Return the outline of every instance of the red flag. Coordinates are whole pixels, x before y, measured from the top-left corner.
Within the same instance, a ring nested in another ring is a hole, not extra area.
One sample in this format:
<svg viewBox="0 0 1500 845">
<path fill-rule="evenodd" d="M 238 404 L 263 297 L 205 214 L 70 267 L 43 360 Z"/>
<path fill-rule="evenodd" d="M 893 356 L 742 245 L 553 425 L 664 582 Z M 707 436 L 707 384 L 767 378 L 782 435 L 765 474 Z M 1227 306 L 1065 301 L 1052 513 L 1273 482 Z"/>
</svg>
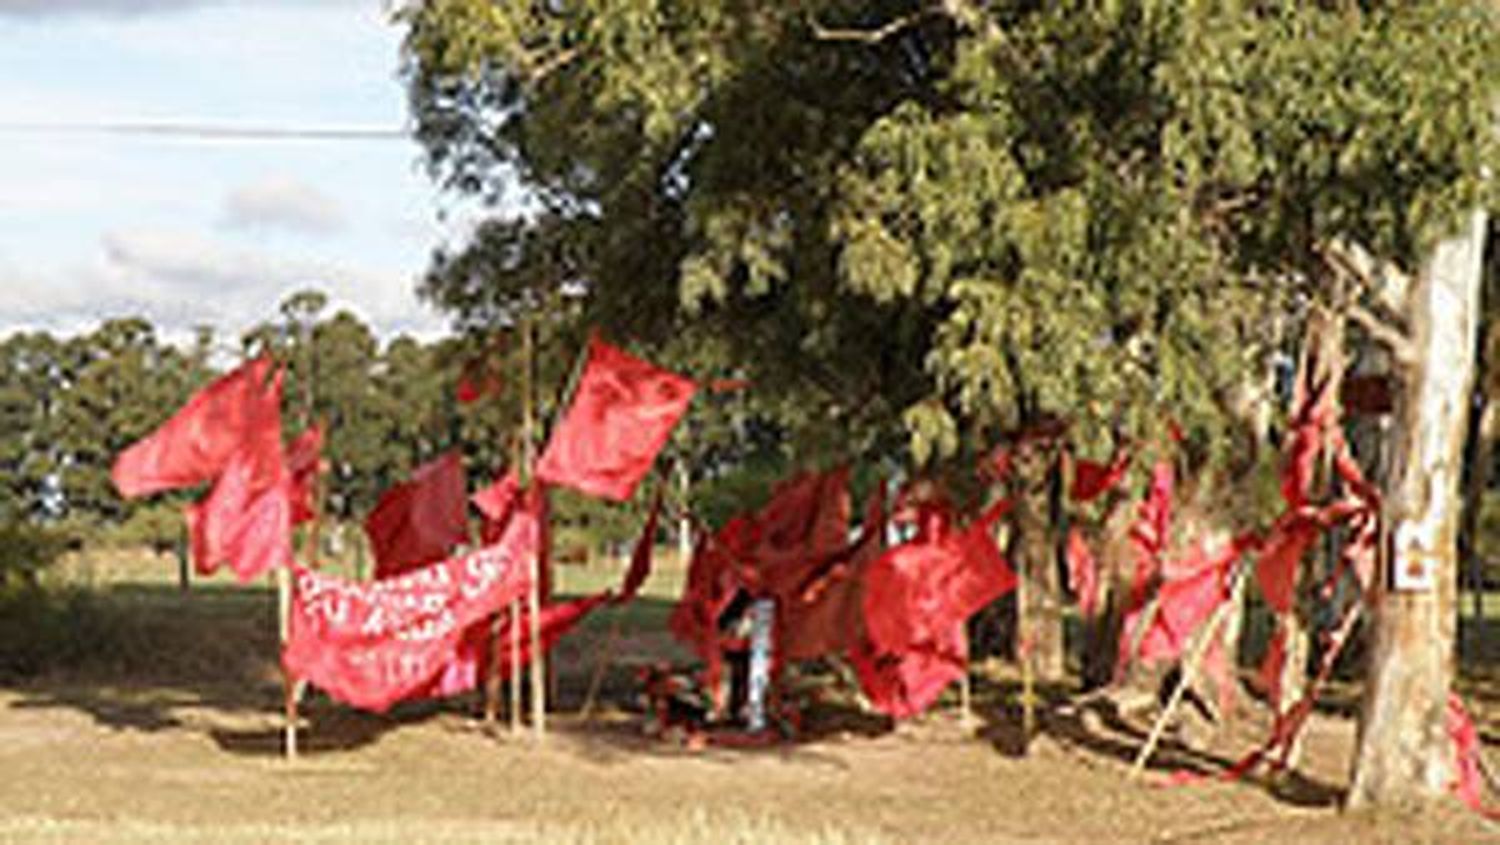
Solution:
<svg viewBox="0 0 1500 845">
<path fill-rule="evenodd" d="M 571 487 L 591 495 L 616 501 L 627 500 L 656 458 L 678 420 L 684 414 L 697 388 L 692 380 L 658 368 L 594 337 L 590 341 L 588 358 L 571 405 L 551 437 L 537 467 L 537 477 L 544 482 Z"/>
<path fill-rule="evenodd" d="M 1131 456 L 1128 450 L 1119 449 L 1110 463 L 1104 464 L 1084 459 L 1075 460 L 1071 497 L 1077 502 L 1089 502 L 1119 485 L 1123 480 L 1129 467 Z"/>
<path fill-rule="evenodd" d="M 470 500 L 482 514 L 481 539 L 486 543 L 494 542 L 499 537 L 520 499 L 521 487 L 516 473 L 512 470 L 496 481 L 472 495 Z"/>
<path fill-rule="evenodd" d="M 1455 766 L 1457 771 L 1450 788 L 1466 806 L 1492 820 L 1500 820 L 1500 810 L 1485 808 L 1483 801 L 1485 783 L 1480 736 L 1459 695 L 1450 691 L 1446 711 L 1446 727 L 1454 749 Z"/>
<path fill-rule="evenodd" d="M 652 554 L 662 501 L 662 490 L 658 488 L 653 504 L 645 524 L 633 550 L 631 562 L 619 592 L 613 599 L 616 604 L 632 601 L 651 572 Z"/>
<path fill-rule="evenodd" d="M 784 597 L 777 605 L 779 624 L 777 646 L 782 659 L 790 661 L 810 659 L 849 651 L 863 638 L 862 603 L 864 577 L 869 565 L 879 558 L 883 550 L 885 530 L 885 487 L 883 483 L 871 492 L 859 538 L 855 544 L 822 564 L 798 593 Z"/>
<path fill-rule="evenodd" d="M 269 569 L 292 561 L 291 529 L 292 506 L 288 496 L 288 481 L 281 476 L 279 462 L 268 469 L 262 459 L 247 449 L 235 454 L 209 494 L 202 500 L 186 507 L 186 516 L 196 569 L 204 575 L 212 574 L 221 565 L 228 565 L 244 583 Z"/>
<path fill-rule="evenodd" d="M 388 489 L 364 522 L 376 559 L 376 578 L 386 578 L 415 567 L 441 559 L 455 546 L 468 540 L 468 532 L 465 508 L 466 486 L 460 455 L 456 452 L 450 452 L 418 468 L 410 480 Z"/>
<path fill-rule="evenodd" d="M 298 524 L 312 520 L 316 510 L 316 483 L 321 461 L 321 453 L 324 441 L 324 433 L 321 426 L 314 425 L 303 432 L 295 439 L 287 451 L 287 468 L 289 475 L 292 523 Z"/>
<path fill-rule="evenodd" d="M 1165 570 L 1166 578 L 1161 584 L 1156 612 L 1140 644 L 1139 656 L 1145 660 L 1168 660 L 1180 657 L 1190 638 L 1229 596 L 1229 576 L 1232 566 L 1255 541 L 1248 535 L 1235 539 L 1211 555 L 1199 543 L 1193 545 L 1186 559 Z M 1124 629 L 1128 635 L 1122 638 L 1122 648 L 1127 651 L 1145 610 L 1139 607 L 1127 615 Z"/>
<path fill-rule="evenodd" d="M 358 707 L 380 711 L 403 699 L 429 691 L 460 653 L 467 632 L 509 603 L 525 595 L 530 585 L 530 559 L 537 553 L 539 524 L 536 515 L 524 509 L 512 519 L 500 543 L 374 583 L 353 582 L 319 572 L 298 569 L 290 623 L 290 636 L 282 654 L 283 665 L 291 677 L 308 680 L 337 699 Z"/>
<path fill-rule="evenodd" d="M 272 361 L 260 357 L 223 376 L 193 396 L 176 414 L 150 435 L 121 452 L 112 468 L 112 477 L 118 491 L 127 498 L 200 484 L 215 479 L 224 469 L 234 453 L 248 446 L 259 453 L 269 451 L 272 439 L 279 450 L 280 442 L 279 406 L 280 391 L 267 383 Z"/>
<path fill-rule="evenodd" d="M 942 689 L 962 674 L 965 658 L 963 626 L 969 616 L 1016 586 L 1016 577 L 999 552 L 991 533 L 994 523 L 1011 505 L 1004 499 L 991 506 L 985 514 L 961 531 L 920 539 L 888 550 L 870 565 L 864 582 L 863 611 L 866 638 L 849 653 L 868 698 L 882 711 L 899 718 L 915 714 L 930 706 Z"/>
</svg>

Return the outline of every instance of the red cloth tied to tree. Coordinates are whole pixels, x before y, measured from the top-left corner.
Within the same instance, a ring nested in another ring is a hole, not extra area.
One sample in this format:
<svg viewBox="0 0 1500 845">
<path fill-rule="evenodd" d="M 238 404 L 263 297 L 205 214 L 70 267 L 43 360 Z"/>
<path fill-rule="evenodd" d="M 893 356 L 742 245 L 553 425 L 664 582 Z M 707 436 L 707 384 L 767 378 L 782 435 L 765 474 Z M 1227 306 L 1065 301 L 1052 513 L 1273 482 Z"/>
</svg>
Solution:
<svg viewBox="0 0 1500 845">
<path fill-rule="evenodd" d="M 409 481 L 395 485 L 384 493 L 364 523 L 376 560 L 376 578 L 383 579 L 443 558 L 456 546 L 467 541 L 466 484 L 460 455 L 455 450 L 417 468 Z"/>
<path fill-rule="evenodd" d="M 1079 459 L 1074 462 L 1074 472 L 1070 495 L 1073 500 L 1079 502 L 1088 502 L 1119 486 L 1123 481 L 1128 471 L 1132 456 L 1128 450 L 1119 449 L 1109 463 L 1101 463 L 1085 459 Z"/>
<path fill-rule="evenodd" d="M 267 382 L 273 366 L 269 358 L 258 358 L 221 377 L 194 395 L 183 407 L 154 432 L 121 452 L 112 468 L 112 480 L 122 496 L 129 498 L 196 485 L 216 479 L 225 469 L 234 454 L 246 448 L 260 455 L 280 450 L 280 378 Z"/>
<path fill-rule="evenodd" d="M 1097 609 L 1099 576 L 1097 561 L 1081 529 L 1075 526 L 1069 532 L 1066 550 L 1066 558 L 1069 587 L 1077 598 L 1080 612 L 1086 617 L 1092 617 Z"/>
<path fill-rule="evenodd" d="M 302 432 L 288 448 L 286 461 L 289 478 L 289 495 L 291 503 L 291 517 L 293 525 L 311 521 L 316 512 L 316 488 L 324 439 L 324 432 L 321 426 L 314 425 Z"/>
<path fill-rule="evenodd" d="M 1136 562 L 1127 608 L 1138 609 L 1144 604 L 1150 583 L 1160 573 L 1168 546 L 1173 494 L 1175 479 L 1171 462 L 1159 461 L 1154 467 L 1147 495 L 1139 505 L 1136 518 L 1129 530 L 1129 540 L 1136 553 Z"/>
<path fill-rule="evenodd" d="M 552 434 L 537 467 L 537 477 L 544 482 L 570 487 L 586 494 L 615 501 L 628 500 L 641 479 L 650 468 L 678 420 L 684 415 L 697 388 L 692 380 L 656 367 L 594 337 L 590 339 L 587 362 L 568 410 Z"/>
<path fill-rule="evenodd" d="M 292 677 L 309 681 L 340 701 L 365 709 L 382 711 L 399 701 L 433 688 L 439 677 L 457 658 L 468 630 L 528 592 L 532 558 L 538 552 L 539 526 L 536 514 L 527 509 L 514 515 L 499 543 L 386 579 L 365 584 L 301 568 L 297 569 L 288 639 L 282 654 L 283 666 Z"/>
<path fill-rule="evenodd" d="M 276 453 L 269 456 L 258 455 L 247 449 L 235 454 L 208 495 L 184 509 L 195 566 L 199 573 L 210 576 L 223 564 L 234 570 L 241 582 L 248 582 L 268 569 L 289 564 L 293 558 L 291 535 L 293 506 L 289 493 L 291 480 L 285 477 L 277 445 Z"/>
</svg>

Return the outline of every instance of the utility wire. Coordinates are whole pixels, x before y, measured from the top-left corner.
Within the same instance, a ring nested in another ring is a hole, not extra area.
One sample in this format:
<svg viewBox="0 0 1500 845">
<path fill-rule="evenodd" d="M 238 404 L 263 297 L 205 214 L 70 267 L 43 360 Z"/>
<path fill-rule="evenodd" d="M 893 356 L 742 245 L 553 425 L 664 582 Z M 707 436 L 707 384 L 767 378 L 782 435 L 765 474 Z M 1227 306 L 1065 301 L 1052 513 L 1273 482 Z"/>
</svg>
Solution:
<svg viewBox="0 0 1500 845">
<path fill-rule="evenodd" d="M 63 135 L 96 135 L 150 137 L 208 141 L 372 141 L 409 140 L 411 136 L 403 129 L 372 126 L 308 126 L 240 125 L 182 121 L 123 121 L 87 123 L 12 122 L 0 122 L 0 134 Z"/>
</svg>

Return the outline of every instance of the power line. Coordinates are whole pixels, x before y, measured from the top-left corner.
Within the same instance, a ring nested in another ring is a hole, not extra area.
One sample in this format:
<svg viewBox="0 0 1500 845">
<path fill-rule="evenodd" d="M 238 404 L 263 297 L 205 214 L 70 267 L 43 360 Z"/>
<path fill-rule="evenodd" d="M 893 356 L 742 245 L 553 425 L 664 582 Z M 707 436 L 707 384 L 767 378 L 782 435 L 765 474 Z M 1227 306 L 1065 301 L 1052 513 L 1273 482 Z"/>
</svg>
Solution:
<svg viewBox="0 0 1500 845">
<path fill-rule="evenodd" d="M 374 126 L 297 126 L 220 124 L 190 121 L 124 121 L 85 123 L 0 122 L 0 134 L 62 135 L 98 135 L 166 138 L 205 141 L 376 141 L 409 140 L 410 136 L 403 129 Z"/>
</svg>

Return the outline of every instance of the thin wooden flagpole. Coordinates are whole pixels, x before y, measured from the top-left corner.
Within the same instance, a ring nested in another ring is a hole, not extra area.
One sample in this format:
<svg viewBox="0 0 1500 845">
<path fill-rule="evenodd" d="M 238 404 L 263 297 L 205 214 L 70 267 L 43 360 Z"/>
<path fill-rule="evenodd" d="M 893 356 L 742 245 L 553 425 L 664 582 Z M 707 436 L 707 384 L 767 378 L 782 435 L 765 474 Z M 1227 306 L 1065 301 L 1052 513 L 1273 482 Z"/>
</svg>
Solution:
<svg viewBox="0 0 1500 845">
<path fill-rule="evenodd" d="M 542 498 L 542 518 L 538 527 L 537 547 L 530 557 L 530 588 L 527 595 L 530 648 L 529 674 L 531 679 L 531 711 L 534 734 L 538 742 L 544 741 L 546 732 L 546 708 L 545 657 L 542 646 L 540 622 L 543 549 L 549 534 L 547 523 L 550 518 L 549 510 L 546 506 L 546 494 L 535 474 L 536 456 L 535 358 L 534 318 L 528 314 L 523 323 L 523 432 L 527 481 Z"/>
<path fill-rule="evenodd" d="M 1219 629 L 1241 594 L 1239 584 L 1248 568 L 1241 564 L 1237 569 L 1229 591 L 1229 596 L 1215 611 L 1204 627 L 1182 664 L 1177 682 L 1169 698 L 1132 765 L 1130 775 L 1132 779 L 1138 778 L 1154 752 L 1168 723 L 1183 699 L 1191 678 L 1197 674 L 1197 670 L 1212 643 L 1217 637 Z"/>
</svg>

